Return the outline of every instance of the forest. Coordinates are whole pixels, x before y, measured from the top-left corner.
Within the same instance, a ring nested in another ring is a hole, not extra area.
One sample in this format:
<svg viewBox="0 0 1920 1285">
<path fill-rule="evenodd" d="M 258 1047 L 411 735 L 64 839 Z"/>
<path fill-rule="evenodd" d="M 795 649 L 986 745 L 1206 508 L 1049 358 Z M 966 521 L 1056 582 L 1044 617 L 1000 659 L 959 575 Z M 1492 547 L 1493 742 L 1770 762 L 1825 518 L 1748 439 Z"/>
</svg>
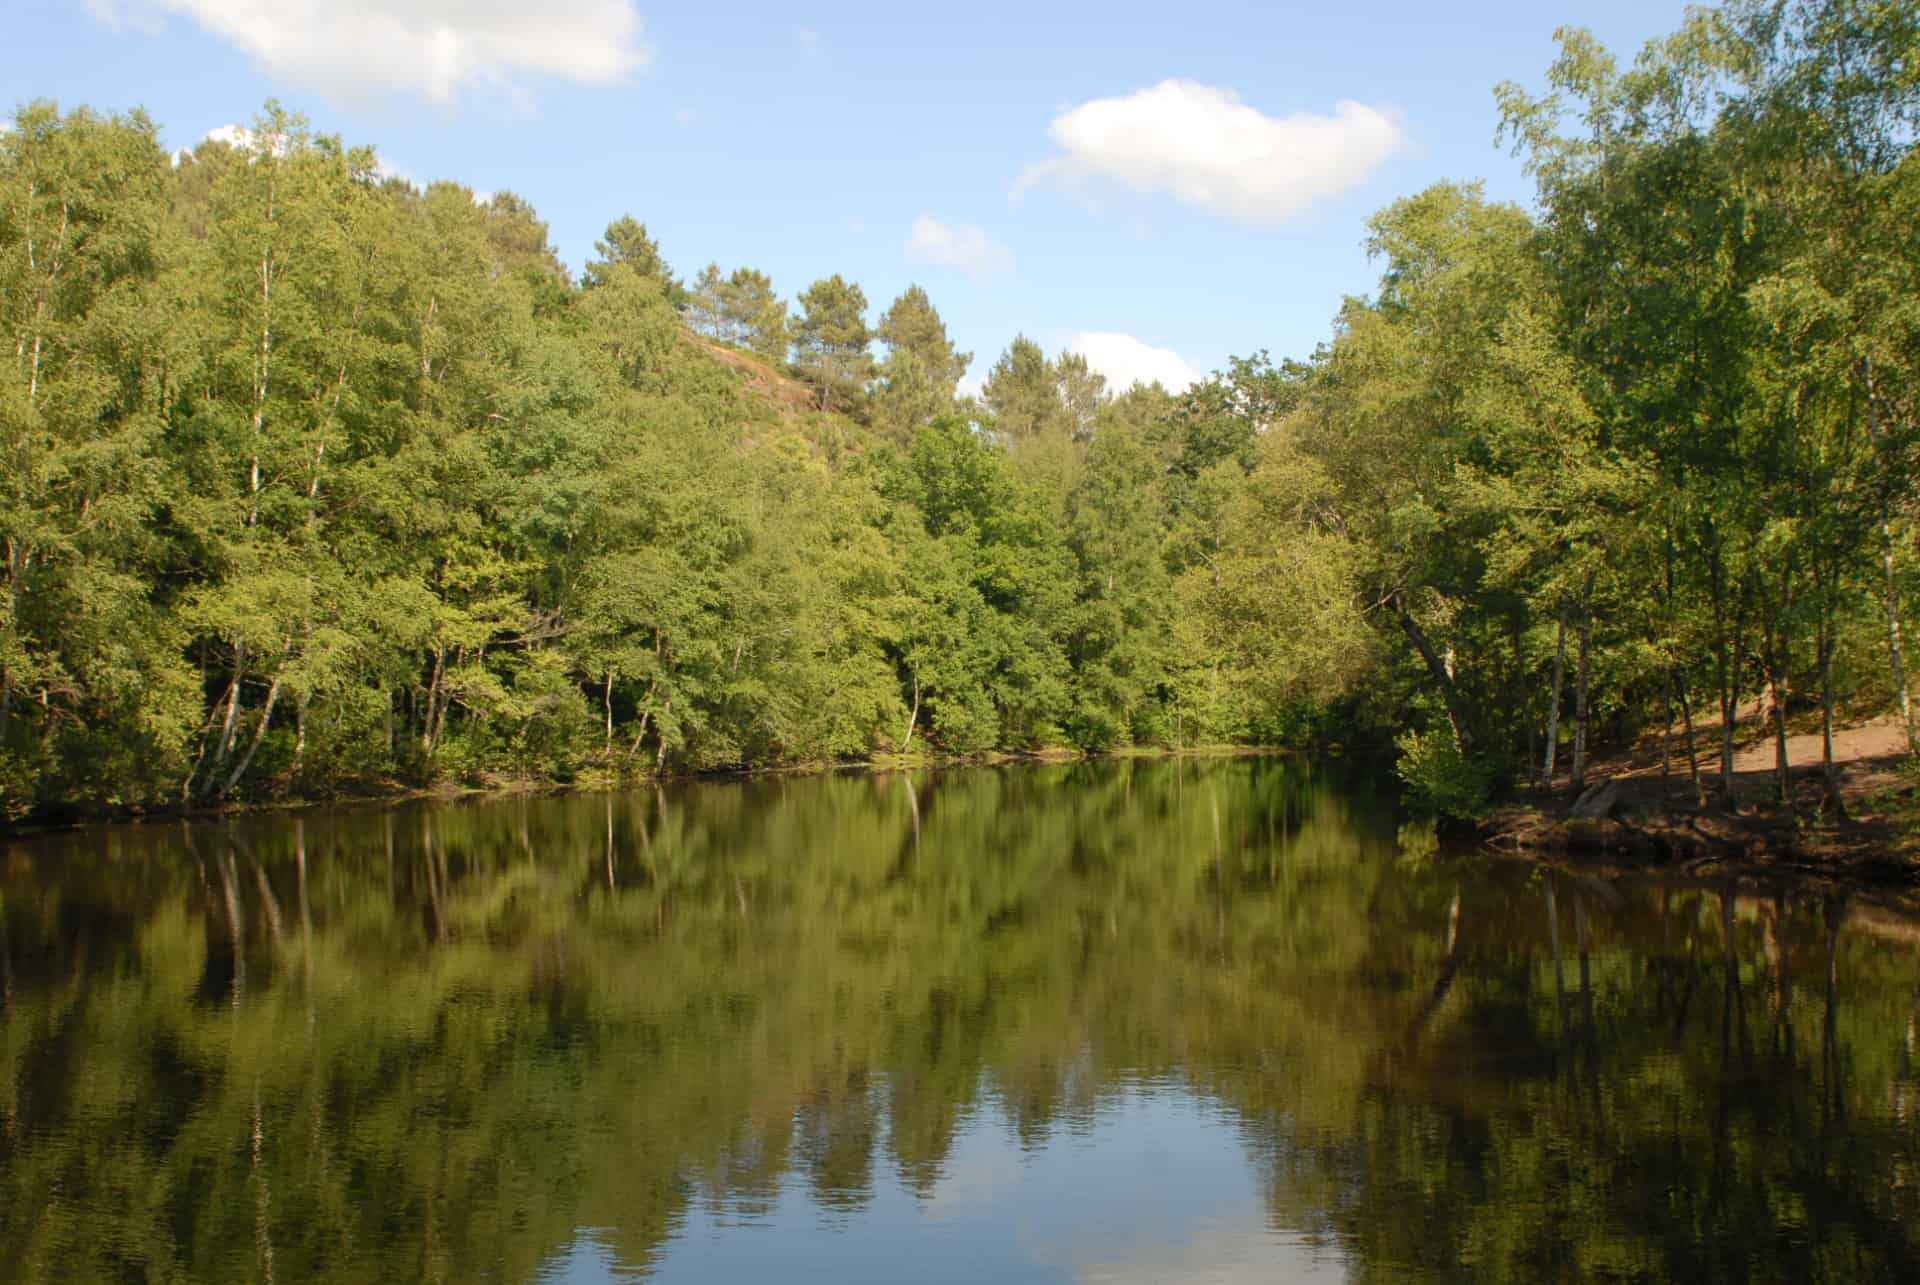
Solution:
<svg viewBox="0 0 1920 1285">
<path fill-rule="evenodd" d="M 925 290 L 912 287 L 877 314 L 857 283 L 826 275 L 787 301 L 750 266 L 677 275 L 641 221 L 620 215 L 576 277 L 523 198 L 384 175 L 372 148 L 347 146 L 271 102 L 245 138 L 170 154 L 147 116 L 26 104 L 0 134 L 0 313 L 16 356 L 0 387 L 0 821 L 453 783 L 568 782 L 899 757 L 1219 744 L 1392 746 L 1416 806 L 1465 817 L 1529 779 L 1584 773 L 1593 748 L 1661 732 L 1700 795 L 1730 783 L 1735 738 L 1766 729 L 1786 791 L 1789 722 L 1896 710 L 1915 741 L 1903 639 L 1913 624 L 1920 375 L 1920 11 L 1905 0 L 1736 0 L 1699 11 L 1624 67 L 1582 31 L 1564 31 L 1544 91 L 1500 86 L 1501 137 L 1538 181 L 1533 209 L 1489 201 L 1476 183 L 1443 183 L 1390 204 L 1367 224 L 1378 282 L 1345 303 L 1319 351 L 1291 360 L 1256 351 L 1188 390 L 1110 389 L 1082 358 L 1014 337 L 973 397 L 956 394 L 968 368 Z"/>
</svg>

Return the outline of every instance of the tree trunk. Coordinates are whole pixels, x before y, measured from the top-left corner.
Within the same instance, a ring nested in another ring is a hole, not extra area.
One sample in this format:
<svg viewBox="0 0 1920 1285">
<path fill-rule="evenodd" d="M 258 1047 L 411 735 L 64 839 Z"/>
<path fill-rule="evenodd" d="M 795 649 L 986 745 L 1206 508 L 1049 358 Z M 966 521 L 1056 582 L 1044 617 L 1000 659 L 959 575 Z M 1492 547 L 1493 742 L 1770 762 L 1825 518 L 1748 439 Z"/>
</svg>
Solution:
<svg viewBox="0 0 1920 1285">
<path fill-rule="evenodd" d="M 1571 770 L 1571 785 L 1577 791 L 1584 787 L 1590 712 L 1590 640 L 1592 619 L 1591 600 L 1592 588 L 1590 580 L 1585 593 L 1579 634 L 1576 685 L 1576 725 Z"/>
<path fill-rule="evenodd" d="M 1544 783 L 1550 790 L 1557 768 L 1558 732 L 1560 706 L 1564 683 L 1566 643 L 1567 608 L 1564 597 L 1559 604 L 1555 654 L 1549 698 L 1545 738 Z"/>
<path fill-rule="evenodd" d="M 1721 708 L 1720 774 L 1723 799 L 1730 805 L 1733 791 L 1733 750 L 1734 732 L 1737 722 L 1737 687 L 1739 663 L 1737 644 L 1733 646 L 1730 665 L 1725 573 L 1717 543 L 1712 555 L 1711 580 L 1715 634 L 1714 642 L 1719 701 Z"/>
<path fill-rule="evenodd" d="M 613 733 L 613 715 L 611 701 L 611 691 L 613 683 L 613 671 L 609 668 L 606 674 L 603 695 L 603 702 L 605 735 L 603 752 L 609 759 L 611 756 L 611 744 Z"/>
<path fill-rule="evenodd" d="M 1891 674 L 1910 756 L 1920 754 L 1920 731 L 1917 732 L 1912 700 L 1906 677 L 1899 620 L 1895 549 L 1889 516 L 1887 464 L 1884 458 L 1882 428 L 1879 417 L 1879 399 L 1874 385 L 1871 358 L 1863 359 L 1870 433 L 1882 476 L 1880 480 L 1877 515 L 1884 576 L 1882 597 L 1888 640 Z"/>
<path fill-rule="evenodd" d="M 664 774 L 664 761 L 667 750 L 667 740 L 665 722 L 666 716 L 670 714 L 671 706 L 670 694 L 663 703 L 662 720 L 658 749 L 656 753 L 655 776 L 658 777 Z"/>
<path fill-rule="evenodd" d="M 199 750 L 180 791 L 180 801 L 184 805 L 191 799 L 194 783 L 206 759 L 209 747 L 208 738 L 218 714 L 218 705 L 214 712 L 210 713 L 201 733 Z"/>
<path fill-rule="evenodd" d="M 1891 676 L 1910 755 L 1920 755 L 1920 731 L 1917 731 L 1911 695 L 1905 672 L 1898 614 L 1894 546 L 1889 522 L 1883 504 L 1880 523 L 1884 569 L 1884 588 L 1883 601 L 1890 657 Z"/>
<path fill-rule="evenodd" d="M 1772 691 L 1772 708 L 1776 747 L 1776 780 L 1780 803 L 1785 808 L 1791 809 L 1790 765 L 1787 744 L 1787 718 L 1790 693 L 1788 684 L 1787 634 L 1784 619 L 1776 636 L 1769 636 L 1767 660 Z"/>
<path fill-rule="evenodd" d="M 216 774 L 225 767 L 231 752 L 236 727 L 238 702 L 245 665 L 246 647 L 244 640 L 235 644 L 234 672 L 226 697 L 226 707 L 221 734 L 217 744 L 212 771 Z"/>
<path fill-rule="evenodd" d="M 1396 593 L 1391 598 L 1399 622 L 1422 659 L 1443 697 L 1457 748 L 1464 754 L 1471 749 L 1467 711 L 1457 689 L 1450 667 L 1444 662 L 1418 624 L 1406 609 L 1402 598 Z"/>
<path fill-rule="evenodd" d="M 1511 619 L 1511 640 L 1513 651 L 1512 701 L 1519 720 L 1525 729 L 1526 743 L 1524 760 L 1530 777 L 1536 773 L 1538 746 L 1535 725 L 1532 718 L 1530 677 L 1524 651 L 1524 619 L 1517 612 Z"/>
<path fill-rule="evenodd" d="M 71 205 L 64 199 L 61 204 L 61 225 L 54 244 L 44 282 L 37 283 L 32 323 L 33 337 L 27 396 L 29 411 L 35 406 L 42 363 L 45 304 L 59 277 L 71 218 Z M 24 239 L 29 269 L 37 269 L 33 235 L 30 226 Z M 28 194 L 30 210 L 33 193 L 30 185 Z"/>
<path fill-rule="evenodd" d="M 1672 666 L 1663 669 L 1663 690 L 1662 694 L 1663 726 L 1661 749 L 1661 781 L 1660 794 L 1662 809 L 1666 808 L 1670 797 L 1672 729 L 1673 725 L 1673 690 L 1674 684 Z"/>
<path fill-rule="evenodd" d="M 290 774 L 292 778 L 298 779 L 301 773 L 306 745 L 306 734 L 308 698 L 303 694 L 296 703 L 296 743 L 291 763 Z"/>
<path fill-rule="evenodd" d="M 6 540 L 7 556 L 7 606 L 6 627 L 10 630 L 17 629 L 19 557 L 15 540 L 10 536 Z M 4 747 L 10 723 L 14 679 L 12 671 L 4 661 L 0 659 L 0 747 Z"/>
<path fill-rule="evenodd" d="M 1823 778 L 1827 796 L 1827 804 L 1836 818 L 1844 818 L 1845 813 L 1833 751 L 1834 697 L 1832 663 L 1835 646 L 1835 624 L 1831 603 L 1822 608 L 1823 622 L 1817 642 L 1822 692 Z"/>
<path fill-rule="evenodd" d="M 646 695 L 642 698 L 638 729 L 627 756 L 629 761 L 637 754 L 649 724 L 653 694 L 657 686 L 657 676 L 650 680 Z"/>
<path fill-rule="evenodd" d="M 1792 808 L 1790 768 L 1787 745 L 1787 721 L 1790 703 L 1790 654 L 1789 627 L 1793 605 L 1793 568 L 1790 556 L 1781 574 L 1781 594 L 1776 646 L 1772 647 L 1770 683 L 1773 688 L 1776 742 L 1776 766 L 1781 805 L 1791 814 Z"/>
<path fill-rule="evenodd" d="M 432 745 L 435 751 L 444 734 L 444 728 L 449 708 L 452 703 L 451 697 L 443 693 L 439 702 L 434 728 L 432 734 Z M 461 652 L 457 648 L 456 653 L 456 666 L 459 662 Z"/>
<path fill-rule="evenodd" d="M 913 700 L 905 735 L 899 752 L 904 755 L 910 746 L 917 723 L 917 717 L 921 702 L 921 685 L 916 669 L 913 673 Z"/>
<path fill-rule="evenodd" d="M 422 752 L 430 755 L 434 748 L 435 720 L 441 682 L 444 669 L 445 644 L 436 644 L 434 667 L 429 686 L 427 706 L 422 731 Z"/>
<path fill-rule="evenodd" d="M 1690 695 L 1683 677 L 1678 684 L 1678 689 L 1683 720 L 1683 740 L 1696 806 L 1705 807 L 1706 797 L 1699 770 Z"/>
<path fill-rule="evenodd" d="M 257 520 L 259 496 L 262 486 L 261 454 L 263 446 L 272 349 L 272 290 L 274 259 L 272 242 L 262 246 L 259 274 L 261 286 L 260 336 L 254 367 L 253 451 L 249 479 L 249 507 L 245 525 L 252 527 Z M 273 172 L 269 170 L 267 220 L 273 226 L 277 217 L 277 186 Z"/>
<path fill-rule="evenodd" d="M 281 678 L 277 673 L 271 682 L 266 701 L 253 737 L 246 752 L 220 789 L 217 797 L 223 798 L 230 794 L 250 765 L 264 738 L 281 688 Z"/>
<path fill-rule="evenodd" d="M 1742 645 L 1737 631 L 1732 646 L 1732 661 L 1730 671 L 1723 665 L 1723 689 L 1721 698 L 1723 710 L 1721 742 L 1721 770 L 1723 795 L 1730 803 L 1733 797 L 1735 736 L 1738 723 L 1738 684 L 1744 658 Z"/>
</svg>

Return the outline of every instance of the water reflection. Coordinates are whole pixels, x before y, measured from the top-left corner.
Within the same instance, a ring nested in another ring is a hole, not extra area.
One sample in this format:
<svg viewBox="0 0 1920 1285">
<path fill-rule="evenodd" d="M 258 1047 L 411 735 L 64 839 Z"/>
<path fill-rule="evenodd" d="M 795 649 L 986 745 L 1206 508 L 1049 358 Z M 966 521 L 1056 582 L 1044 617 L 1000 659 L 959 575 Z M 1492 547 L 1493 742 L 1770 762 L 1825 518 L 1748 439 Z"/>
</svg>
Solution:
<svg viewBox="0 0 1920 1285">
<path fill-rule="evenodd" d="M 12 845 L 0 857 L 0 1252 L 19 1278 L 583 1280 L 804 1278 L 964 1280 L 1919 1279 L 1914 1057 L 1920 929 L 1884 908 L 1835 896 L 1575 879 L 1473 857 L 1403 854 L 1382 811 L 1309 765 L 1281 759 L 775 780 L 592 796 L 117 829 Z"/>
</svg>

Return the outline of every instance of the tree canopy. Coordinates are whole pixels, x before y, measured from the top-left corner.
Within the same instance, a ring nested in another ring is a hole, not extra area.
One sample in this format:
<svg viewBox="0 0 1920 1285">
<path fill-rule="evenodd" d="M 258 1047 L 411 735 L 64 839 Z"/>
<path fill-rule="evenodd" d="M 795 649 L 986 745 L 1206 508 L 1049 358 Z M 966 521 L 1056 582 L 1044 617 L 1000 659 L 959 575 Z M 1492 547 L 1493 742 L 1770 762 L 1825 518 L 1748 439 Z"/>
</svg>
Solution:
<svg viewBox="0 0 1920 1285">
<path fill-rule="evenodd" d="M 1586 769 L 1594 748 L 1652 731 L 1720 758 L 1691 788 L 1729 787 L 1738 728 L 1765 719 L 1785 792 L 1789 717 L 1895 709 L 1915 736 L 1906 654 L 1916 585 L 1914 455 L 1920 429 L 1920 185 L 1916 29 L 1908 6 L 1864 0 L 1742 0 L 1696 12 L 1624 70 L 1585 32 L 1565 31 L 1544 93 L 1501 86 L 1503 133 L 1540 183 L 1531 213 L 1453 181 L 1395 200 L 1367 225 L 1378 283 L 1346 303 L 1318 352 L 1277 361 L 1257 350 L 1190 388 L 1112 390 L 1083 357 L 1018 336 L 990 363 L 977 400 L 956 395 L 970 366 L 925 290 L 912 285 L 873 320 L 859 284 L 829 273 L 785 303 L 763 271 L 710 265 L 685 288 L 642 222 L 618 217 L 576 281 L 524 199 L 381 178 L 376 158 L 271 103 L 246 139 L 170 159 L 149 119 L 29 104 L 0 137 L 0 310 L 14 356 L 0 387 L 0 810 L 15 815 L 326 791 L 375 782 L 689 771 L 937 751 L 1243 742 L 1400 744 L 1415 798 L 1467 814 L 1508 784 Z"/>
</svg>

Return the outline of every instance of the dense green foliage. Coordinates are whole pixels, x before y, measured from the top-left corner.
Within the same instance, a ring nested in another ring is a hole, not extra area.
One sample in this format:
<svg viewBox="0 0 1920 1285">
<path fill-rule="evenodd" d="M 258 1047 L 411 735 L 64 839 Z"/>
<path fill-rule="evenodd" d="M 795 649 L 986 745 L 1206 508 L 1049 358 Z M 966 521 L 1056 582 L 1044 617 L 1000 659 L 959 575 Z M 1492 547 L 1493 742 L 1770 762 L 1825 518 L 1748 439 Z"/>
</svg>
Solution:
<svg viewBox="0 0 1920 1285">
<path fill-rule="evenodd" d="M 1680 726 L 1690 751 L 1697 709 L 1720 723 L 1721 785 L 1730 791 L 1736 728 L 1746 699 L 1775 733 L 1778 792 L 1788 798 L 1787 724 L 1799 690 L 1817 693 L 1829 733 L 1838 708 L 1899 709 L 1914 739 L 1901 639 L 1913 593 L 1913 452 L 1920 429 L 1920 316 L 1913 288 L 1920 265 L 1920 166 L 1912 147 L 1920 110 L 1920 24 L 1911 5 L 1870 0 L 1742 0 L 1691 14 L 1682 32 L 1650 46 L 1625 73 L 1582 32 L 1565 32 L 1546 98 L 1502 86 L 1503 129 L 1540 179 L 1539 217 L 1485 203 L 1472 187 L 1439 186 L 1377 215 L 1372 246 L 1387 267 L 1377 297 L 1349 304 L 1288 444 L 1325 468 L 1301 529 L 1335 531 L 1351 548 L 1358 600 L 1397 620 L 1426 677 L 1435 723 L 1493 779 L 1554 772 L 1565 709 L 1572 732 L 1571 778 L 1582 781 L 1590 737 Z M 1410 778 L 1447 778 L 1445 759 L 1420 740 Z"/>
<path fill-rule="evenodd" d="M 1244 358 L 1189 391 L 1109 390 L 1082 358 L 1015 337 L 974 398 L 955 398 L 969 364 L 917 286 L 870 320 L 865 292 L 835 273 L 783 302 L 763 272 L 708 266 L 688 289 L 632 216 L 617 218 L 576 282 L 521 199 L 379 178 L 375 160 L 271 107 L 242 149 L 215 142 L 170 159 L 149 120 L 26 106 L 0 139 L 0 306 L 15 362 L 0 386 L 0 813 L 320 792 L 351 783 L 683 771 L 933 752 L 1400 736 L 1418 796 L 1465 813 L 1504 783 L 1586 764 L 1590 740 L 1718 721 L 1725 783 L 1744 700 L 1784 731 L 1796 690 L 1819 690 L 1824 708 L 1911 709 L 1901 641 L 1915 593 L 1913 451 L 1920 434 L 1920 87 L 1912 6 L 1881 0 L 1741 0 L 1702 12 L 1623 73 L 1582 33 L 1565 33 L 1548 98 L 1501 88 L 1505 130 L 1541 180 L 1538 216 L 1447 183 L 1392 204 L 1369 225 L 1382 279 L 1307 362 Z"/>
<path fill-rule="evenodd" d="M 952 1242 L 953 1195 L 993 1211 L 966 1231 L 1044 1255 L 1035 1221 L 969 1139 L 1007 1137 L 1025 1156 L 1086 1145 L 1094 1122 L 1143 1088 L 1197 1102 L 1229 1129 L 1222 1161 L 1255 1176 L 1263 1224 L 1288 1243 L 1312 1236 L 1359 1281 L 1914 1280 L 1920 1223 L 1914 1107 L 1915 926 L 1865 905 L 1575 878 L 1474 856 L 1409 861 L 1393 847 L 1389 820 L 1292 757 L 829 776 L 76 832 L 0 848 L 0 1231 L 10 1280 L 526 1280 L 589 1227 L 618 1267 L 656 1268 L 707 1211 L 822 1276 L 873 1232 L 884 1255 L 888 1220 L 924 1218 L 912 1248 Z M 1129 1140 L 1119 1177 L 1171 1205 L 1188 1172 Z M 1117 1194 L 1111 1182 L 1057 1197 L 1093 1226 Z M 1162 1220 L 1106 1249 L 1137 1253 L 1181 1225 Z M 928 1266 L 933 1279 L 978 1279 L 973 1258 Z"/>
<path fill-rule="evenodd" d="M 615 219 L 577 283 L 553 255 L 544 226 L 517 196 L 379 180 L 372 152 L 346 149 L 272 106 L 242 148 L 215 141 L 170 159 L 149 121 L 31 106 L 0 139 L 0 304 L 16 354 L 3 394 L 5 615 L 0 621 L 0 816 L 506 775 L 569 779 L 846 759 L 927 748 L 946 754 L 1259 737 L 1270 705 L 1235 699 L 1218 650 L 1183 651 L 1180 583 L 1214 564 L 1219 533 L 1248 518 L 1236 496 L 1257 427 L 1238 390 L 1276 377 L 1259 362 L 1183 401 L 1155 387 L 1112 398 L 1080 357 L 1016 357 L 1024 383 L 992 382 L 993 416 L 955 394 L 968 365 L 924 290 L 910 287 L 870 325 L 861 288 L 834 275 L 804 290 L 792 320 L 764 273 L 707 267 L 687 289 L 635 218 Z"/>
</svg>

